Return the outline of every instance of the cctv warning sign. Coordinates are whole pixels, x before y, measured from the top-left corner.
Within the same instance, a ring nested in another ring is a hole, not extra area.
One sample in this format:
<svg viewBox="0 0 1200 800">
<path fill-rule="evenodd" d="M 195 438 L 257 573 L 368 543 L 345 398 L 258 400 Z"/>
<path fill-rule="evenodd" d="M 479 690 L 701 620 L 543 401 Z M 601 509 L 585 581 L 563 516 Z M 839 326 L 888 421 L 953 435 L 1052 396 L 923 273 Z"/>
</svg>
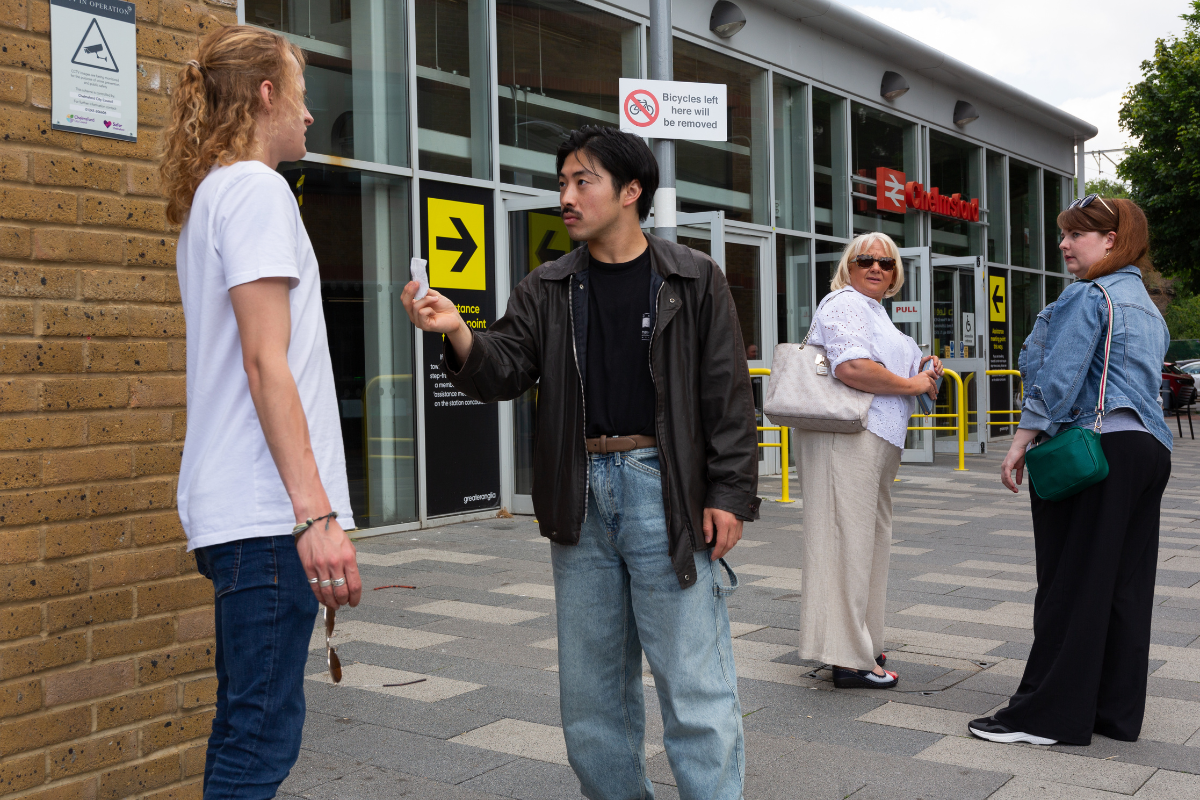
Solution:
<svg viewBox="0 0 1200 800">
<path fill-rule="evenodd" d="M 136 142 L 138 117 L 136 55 L 135 4 L 121 0 L 50 0 L 52 101 L 51 120 L 53 129 Z"/>
</svg>

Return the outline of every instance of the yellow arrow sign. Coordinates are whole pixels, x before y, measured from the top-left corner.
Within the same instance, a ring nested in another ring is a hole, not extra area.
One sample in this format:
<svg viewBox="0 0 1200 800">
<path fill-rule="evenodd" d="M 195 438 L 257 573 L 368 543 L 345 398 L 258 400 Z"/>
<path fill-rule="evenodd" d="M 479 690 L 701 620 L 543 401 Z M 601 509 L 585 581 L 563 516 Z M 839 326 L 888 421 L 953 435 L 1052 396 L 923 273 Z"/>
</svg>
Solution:
<svg viewBox="0 0 1200 800">
<path fill-rule="evenodd" d="M 561 216 L 535 212 L 530 212 L 528 216 L 529 250 L 529 270 L 531 271 L 542 264 L 556 259 L 564 255 L 572 249 L 568 233 Z"/>
<path fill-rule="evenodd" d="M 989 291 L 988 295 L 989 311 L 989 320 L 993 322 L 1003 322 L 1007 320 L 1005 311 L 1006 293 L 1006 279 L 1002 276 L 989 276 Z"/>
<path fill-rule="evenodd" d="M 486 231 L 485 206 L 479 204 L 429 197 L 427 201 L 429 268 L 430 285 L 434 287 L 479 290 L 487 290 L 485 253 Z"/>
</svg>

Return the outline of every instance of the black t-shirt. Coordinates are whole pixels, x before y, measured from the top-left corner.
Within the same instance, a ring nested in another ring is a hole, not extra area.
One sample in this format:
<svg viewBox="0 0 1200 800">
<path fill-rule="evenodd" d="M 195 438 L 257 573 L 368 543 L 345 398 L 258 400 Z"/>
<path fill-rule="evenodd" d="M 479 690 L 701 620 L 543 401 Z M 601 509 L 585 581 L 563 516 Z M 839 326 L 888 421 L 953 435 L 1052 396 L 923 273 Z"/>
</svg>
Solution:
<svg viewBox="0 0 1200 800">
<path fill-rule="evenodd" d="M 589 274 L 585 396 L 587 437 L 634 435 L 654 435 L 655 392 L 649 365 L 652 314 L 650 293 L 651 277 L 650 253 L 648 248 L 636 260 L 619 264 L 609 264 L 590 258 Z"/>
</svg>

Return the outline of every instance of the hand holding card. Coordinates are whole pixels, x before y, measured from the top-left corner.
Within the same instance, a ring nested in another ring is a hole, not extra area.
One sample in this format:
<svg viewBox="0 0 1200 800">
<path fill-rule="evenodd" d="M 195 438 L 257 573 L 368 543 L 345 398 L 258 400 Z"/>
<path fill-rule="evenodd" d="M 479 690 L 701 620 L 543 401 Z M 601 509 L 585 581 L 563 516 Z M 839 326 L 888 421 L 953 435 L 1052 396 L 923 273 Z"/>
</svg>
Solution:
<svg viewBox="0 0 1200 800">
<path fill-rule="evenodd" d="M 419 283 L 419 288 L 415 295 L 414 300 L 420 300 L 426 296 L 430 288 L 428 275 L 426 267 L 428 262 L 424 259 L 416 257 L 412 257 L 410 264 L 410 272 L 413 280 Z"/>
</svg>

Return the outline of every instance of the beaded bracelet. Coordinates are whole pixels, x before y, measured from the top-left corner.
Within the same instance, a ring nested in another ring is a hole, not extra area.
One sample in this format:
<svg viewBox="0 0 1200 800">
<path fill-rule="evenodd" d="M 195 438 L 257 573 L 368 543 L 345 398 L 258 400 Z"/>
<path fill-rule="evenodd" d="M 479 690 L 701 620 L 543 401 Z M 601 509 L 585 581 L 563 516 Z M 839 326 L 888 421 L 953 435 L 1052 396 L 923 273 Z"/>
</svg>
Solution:
<svg viewBox="0 0 1200 800">
<path fill-rule="evenodd" d="M 338 518 L 338 512 L 332 510 L 329 514 L 315 518 L 308 518 L 305 522 L 295 525 L 292 531 L 292 535 L 297 539 L 318 521 L 325 520 L 325 529 L 328 530 L 329 520 Z"/>
</svg>

